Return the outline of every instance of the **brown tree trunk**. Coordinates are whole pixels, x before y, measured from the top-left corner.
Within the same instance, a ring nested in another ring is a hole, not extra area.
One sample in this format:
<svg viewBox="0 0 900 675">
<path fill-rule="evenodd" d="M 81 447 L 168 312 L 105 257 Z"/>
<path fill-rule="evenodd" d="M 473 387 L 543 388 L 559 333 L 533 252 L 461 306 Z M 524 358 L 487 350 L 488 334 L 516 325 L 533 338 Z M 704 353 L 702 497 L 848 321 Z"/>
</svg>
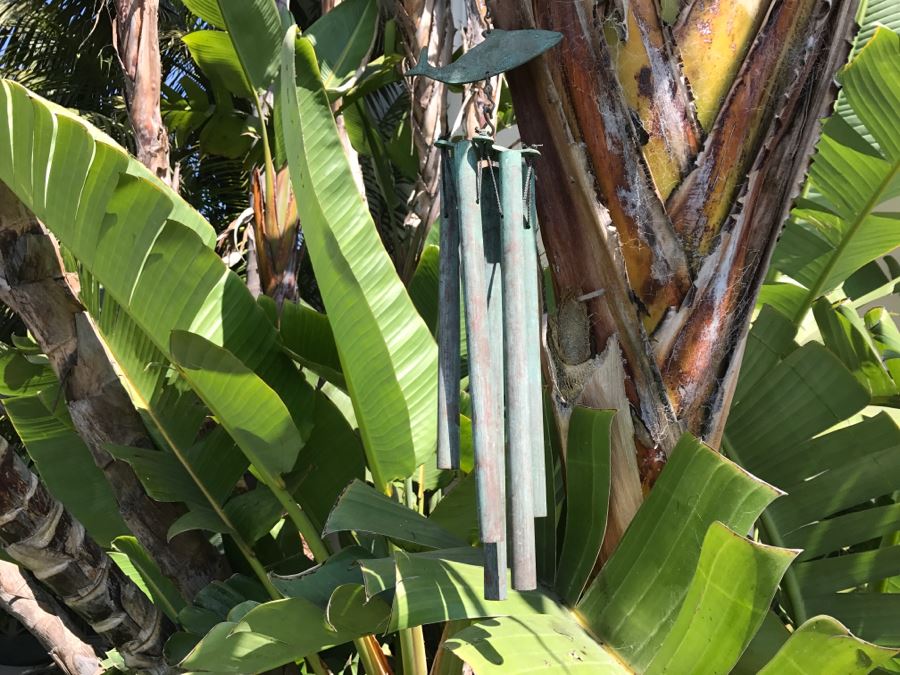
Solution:
<svg viewBox="0 0 900 675">
<path fill-rule="evenodd" d="M 0 539 L 6 553 L 50 589 L 66 606 L 85 620 L 101 636 L 118 649 L 129 667 L 148 673 L 166 673 L 170 671 L 163 660 L 164 629 L 165 619 L 160 611 L 135 584 L 128 579 L 94 541 L 87 536 L 83 528 L 46 489 L 4 440 L 0 438 Z"/>
<path fill-rule="evenodd" d="M 687 3 L 675 34 L 687 45 L 684 53 L 653 2 L 607 3 L 608 15 L 599 3 L 492 0 L 495 24 L 503 29 L 544 28 L 563 33 L 560 47 L 508 74 L 523 142 L 541 145 L 542 159 L 537 163 L 539 215 L 559 308 L 549 320 L 547 344 L 559 418 L 564 422 L 574 403 L 598 408 L 624 398 L 632 420 L 613 435 L 613 488 L 605 553 L 612 551 L 645 491 L 649 489 L 683 429 L 718 445 L 735 383 L 750 317 L 777 235 L 799 185 L 818 134 L 820 117 L 828 112 L 834 96 L 833 76 L 847 56 L 857 0 L 776 0 L 752 4 L 757 14 L 741 18 L 757 34 L 735 34 L 729 3 Z M 698 89 L 704 125 L 698 123 L 683 73 L 704 73 L 703 59 L 717 58 L 723 67 Z M 608 361 L 620 351 L 625 376 L 616 379 Z M 633 441 L 622 432 L 633 426 Z M 640 475 L 632 469 L 635 451 Z"/>
<path fill-rule="evenodd" d="M 412 135 L 419 159 L 419 178 L 404 225 L 409 241 L 401 274 L 406 279 L 411 278 L 428 230 L 439 214 L 440 206 L 439 184 L 440 178 L 440 152 L 435 143 L 443 133 L 449 133 L 447 118 L 447 90 L 443 83 L 421 76 L 408 78 L 412 103 Z M 448 64 L 452 55 L 455 30 L 449 2 L 442 0 L 394 0 L 393 7 L 405 48 L 408 67 L 414 66 L 424 49 L 431 64 Z"/>
<path fill-rule="evenodd" d="M 59 380 L 74 425 L 111 485 L 125 523 L 184 596 L 189 599 L 210 582 L 227 574 L 225 563 L 199 531 L 186 532 L 167 542 L 167 529 L 185 511 L 181 505 L 157 502 L 148 497 L 130 465 L 113 459 L 104 448 L 107 443 L 153 449 L 154 445 L 115 372 L 91 321 L 70 285 L 75 280 L 64 272 L 55 243 L 36 219 L 5 186 L 0 185 L 0 299 L 21 317 L 47 357 Z"/>
<path fill-rule="evenodd" d="M 5 561 L 0 561 L 0 607 L 8 614 L 16 618 L 42 645 L 59 668 L 68 675 L 96 675 L 101 672 L 100 660 L 93 647 L 86 643 L 66 618 L 66 610 L 50 595 L 16 565 Z"/>
<path fill-rule="evenodd" d="M 116 0 L 116 17 L 113 30 L 113 39 L 125 80 L 128 113 L 135 136 L 137 158 L 157 176 L 168 184 L 172 182 L 169 154 L 169 139 L 160 113 L 161 67 L 158 34 L 158 0 Z"/>
</svg>

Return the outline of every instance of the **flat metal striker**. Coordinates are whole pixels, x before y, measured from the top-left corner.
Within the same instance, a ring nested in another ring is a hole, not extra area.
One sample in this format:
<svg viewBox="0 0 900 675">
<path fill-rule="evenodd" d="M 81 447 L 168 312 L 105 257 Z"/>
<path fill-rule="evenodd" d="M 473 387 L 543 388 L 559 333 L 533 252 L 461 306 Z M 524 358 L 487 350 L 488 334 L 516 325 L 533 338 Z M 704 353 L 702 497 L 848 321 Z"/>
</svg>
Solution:
<svg viewBox="0 0 900 675">
<path fill-rule="evenodd" d="M 485 80 L 513 69 L 529 61 L 557 45 L 563 37 L 561 33 L 544 30 L 521 30 L 509 31 L 494 29 L 486 33 L 485 40 L 448 65 L 436 68 L 428 63 L 428 48 L 423 49 L 416 65 L 406 72 L 406 76 L 421 75 L 449 84 L 465 84 Z"/>
</svg>

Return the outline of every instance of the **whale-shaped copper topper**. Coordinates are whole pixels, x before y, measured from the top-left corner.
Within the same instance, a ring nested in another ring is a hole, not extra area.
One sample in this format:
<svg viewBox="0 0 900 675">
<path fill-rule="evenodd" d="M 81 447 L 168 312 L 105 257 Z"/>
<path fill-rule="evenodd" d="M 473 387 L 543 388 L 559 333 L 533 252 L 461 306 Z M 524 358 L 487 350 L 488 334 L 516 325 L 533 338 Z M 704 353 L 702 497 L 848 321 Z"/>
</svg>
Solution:
<svg viewBox="0 0 900 675">
<path fill-rule="evenodd" d="M 448 65 L 438 68 L 431 66 L 427 59 L 427 48 L 422 50 L 417 64 L 406 72 L 406 76 L 421 75 L 449 84 L 461 84 L 481 81 L 513 69 L 529 61 L 555 46 L 562 40 L 562 34 L 554 31 L 540 30 L 520 30 L 508 31 L 495 29 L 485 34 L 485 40 Z"/>
</svg>

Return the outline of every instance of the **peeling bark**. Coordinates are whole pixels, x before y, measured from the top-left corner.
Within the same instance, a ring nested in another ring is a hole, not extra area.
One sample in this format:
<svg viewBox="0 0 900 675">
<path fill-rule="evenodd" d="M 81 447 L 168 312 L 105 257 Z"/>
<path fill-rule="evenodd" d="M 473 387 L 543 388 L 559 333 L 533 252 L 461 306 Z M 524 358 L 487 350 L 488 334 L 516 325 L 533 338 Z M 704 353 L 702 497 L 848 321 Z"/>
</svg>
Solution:
<svg viewBox="0 0 900 675">
<path fill-rule="evenodd" d="M 444 84 L 422 76 L 408 78 L 412 108 L 412 134 L 419 160 L 419 180 L 411 200 L 411 207 L 402 225 L 410 238 L 401 275 L 406 279 L 411 278 L 428 230 L 437 217 L 440 209 L 440 152 L 435 143 L 443 133 L 448 133 L 447 116 L 447 92 Z M 403 40 L 408 66 L 415 64 L 422 50 L 426 49 L 431 64 L 448 64 L 452 55 L 455 30 L 449 4 L 441 0 L 394 0 L 393 8 Z"/>
<path fill-rule="evenodd" d="M 698 120 L 703 129 L 710 128 L 754 38 L 769 6 L 765 0 L 692 0 L 684 9 L 674 29 L 674 35 L 683 63 L 683 69 L 693 95 Z"/>
<path fill-rule="evenodd" d="M 161 117 L 160 106 L 160 95 L 162 78 L 158 36 L 158 0 L 115 0 L 116 16 L 113 29 L 113 40 L 125 80 L 125 90 L 129 117 L 135 136 L 137 158 L 163 181 L 170 185 L 173 179 L 169 161 L 169 143 L 168 134 Z"/>
<path fill-rule="evenodd" d="M 161 612 L 137 586 L 127 578 L 97 544 L 86 535 L 84 529 L 46 489 L 4 440 L 0 438 L 0 537 L 6 553 L 50 589 L 65 605 L 84 619 L 96 633 L 118 649 L 129 667 L 148 673 L 170 673 L 163 659 L 163 646 L 168 626 Z"/>
<path fill-rule="evenodd" d="M 13 617 L 33 635 L 47 651 L 54 663 L 67 675 L 98 675 L 101 671 L 99 657 L 95 651 L 79 634 L 67 619 L 65 609 L 15 564 L 0 560 L 0 608 Z"/>
<path fill-rule="evenodd" d="M 47 357 L 60 382 L 74 426 L 111 485 L 125 523 L 184 596 L 189 599 L 210 582 L 227 574 L 224 561 L 199 531 L 186 532 L 167 542 L 167 529 L 185 511 L 182 505 L 157 502 L 147 496 L 130 465 L 113 459 L 104 448 L 107 443 L 153 449 L 154 445 L 114 370 L 93 325 L 70 284 L 76 281 L 64 272 L 55 244 L 39 222 L 5 186 L 0 186 L 0 299 L 21 317 Z"/>
<path fill-rule="evenodd" d="M 573 115 L 569 122 L 579 133 L 586 150 L 602 202 L 606 207 L 617 230 L 630 285 L 648 319 L 648 327 L 652 329 L 668 308 L 679 305 L 690 284 L 686 258 L 655 187 L 642 154 L 637 132 L 613 67 L 608 44 L 602 30 L 596 26 L 579 3 L 555 3 L 541 3 L 538 15 L 541 26 L 564 33 L 563 46 L 553 60 L 555 77 L 568 97 Z"/>
<path fill-rule="evenodd" d="M 831 15 L 824 0 L 776 0 L 741 68 L 692 171 L 668 201 L 668 210 L 676 229 L 692 256 L 696 269 L 715 246 L 715 240 L 741 189 L 774 117 L 778 112 L 797 75 L 805 76 L 804 67 L 823 47 L 823 40 L 834 40 L 832 35 L 821 36 L 817 32 L 827 28 Z"/>
<path fill-rule="evenodd" d="M 631 0 L 625 4 L 624 35 L 621 40 L 611 35 L 614 31 L 606 29 L 626 102 L 638 114 L 646 136 L 643 151 L 658 191 L 663 199 L 667 198 L 688 171 L 699 149 L 700 143 L 700 132 L 693 105 L 679 62 L 675 54 L 670 33 L 661 20 L 658 0 Z"/>
<path fill-rule="evenodd" d="M 779 97 L 783 104 L 754 160 L 744 192 L 735 203 L 715 255 L 706 260 L 694 301 L 673 320 L 685 320 L 662 371 L 676 408 L 689 427 L 717 448 L 736 382 L 751 314 L 781 227 L 799 190 L 820 131 L 820 119 L 828 114 L 837 91 L 833 77 L 850 52 L 856 2 L 845 2 L 807 26 L 801 44 L 807 45 L 806 57 L 793 66 Z"/>
<path fill-rule="evenodd" d="M 718 115 L 699 155 L 685 162 L 685 151 L 667 146 L 673 166 L 692 167 L 663 207 L 658 196 L 669 188 L 644 141 L 653 141 L 656 95 L 669 88 L 675 101 L 666 114 L 673 120 L 684 111 L 675 41 L 661 23 L 653 0 L 623 3 L 619 10 L 628 35 L 616 35 L 606 17 L 589 16 L 598 3 L 494 0 L 492 7 L 498 28 L 546 28 L 564 33 L 560 47 L 508 74 L 523 142 L 541 145 L 542 159 L 537 163 L 539 216 L 559 309 L 550 320 L 547 350 L 557 399 L 599 408 L 615 400 L 620 413 L 626 404 L 615 393 L 620 385 L 630 407 L 641 487 L 650 488 L 682 428 L 717 446 L 735 384 L 751 314 L 775 241 L 803 175 L 818 133 L 820 119 L 834 98 L 833 76 L 847 56 L 856 0 L 773 0 L 768 10 L 755 1 L 737 8 L 725 0 L 694 0 L 683 12 L 677 32 L 691 47 L 683 67 L 693 72 L 718 54 L 703 53 L 712 48 L 726 51 L 704 96 L 705 115 Z M 622 522 L 641 496 L 633 478 L 612 496 L 611 512 Z M 607 353 L 605 382 L 597 380 L 598 357 L 614 335 L 621 347 L 624 372 L 614 376 Z M 744 8 L 749 14 L 750 30 L 734 26 Z M 613 70 L 610 51 L 623 46 L 608 41 L 626 41 Z M 763 25 L 749 49 L 752 27 L 765 14 Z M 643 140 L 632 112 L 634 106 L 648 134 Z M 603 546 L 606 554 L 617 544 L 614 531 Z M 655 90 L 652 75 L 661 72 L 662 90 Z"/>
</svg>

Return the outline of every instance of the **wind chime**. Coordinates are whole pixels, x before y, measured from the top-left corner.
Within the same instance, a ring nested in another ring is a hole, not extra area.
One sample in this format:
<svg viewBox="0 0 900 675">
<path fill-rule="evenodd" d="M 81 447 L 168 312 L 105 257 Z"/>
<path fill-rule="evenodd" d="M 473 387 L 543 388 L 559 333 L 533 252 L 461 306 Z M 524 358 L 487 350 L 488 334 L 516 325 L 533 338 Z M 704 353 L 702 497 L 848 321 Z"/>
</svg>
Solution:
<svg viewBox="0 0 900 675">
<path fill-rule="evenodd" d="M 535 518 L 547 516 L 546 483 L 540 360 L 539 290 L 536 239 L 535 180 L 532 165 L 540 153 L 534 149 L 515 150 L 497 146 L 484 129 L 472 139 L 440 140 L 443 214 L 440 234 L 439 391 L 437 463 L 441 469 L 459 469 L 460 341 L 460 276 L 463 284 L 479 523 L 485 558 L 485 598 L 494 600 L 505 599 L 509 555 L 514 590 L 531 590 L 537 587 L 535 539 Z M 485 41 L 448 66 L 436 69 L 428 64 L 426 51 L 408 75 L 420 74 L 452 85 L 484 81 L 530 60 L 559 43 L 560 33 L 539 30 L 509 31 L 494 30 L 487 33 Z"/>
</svg>

